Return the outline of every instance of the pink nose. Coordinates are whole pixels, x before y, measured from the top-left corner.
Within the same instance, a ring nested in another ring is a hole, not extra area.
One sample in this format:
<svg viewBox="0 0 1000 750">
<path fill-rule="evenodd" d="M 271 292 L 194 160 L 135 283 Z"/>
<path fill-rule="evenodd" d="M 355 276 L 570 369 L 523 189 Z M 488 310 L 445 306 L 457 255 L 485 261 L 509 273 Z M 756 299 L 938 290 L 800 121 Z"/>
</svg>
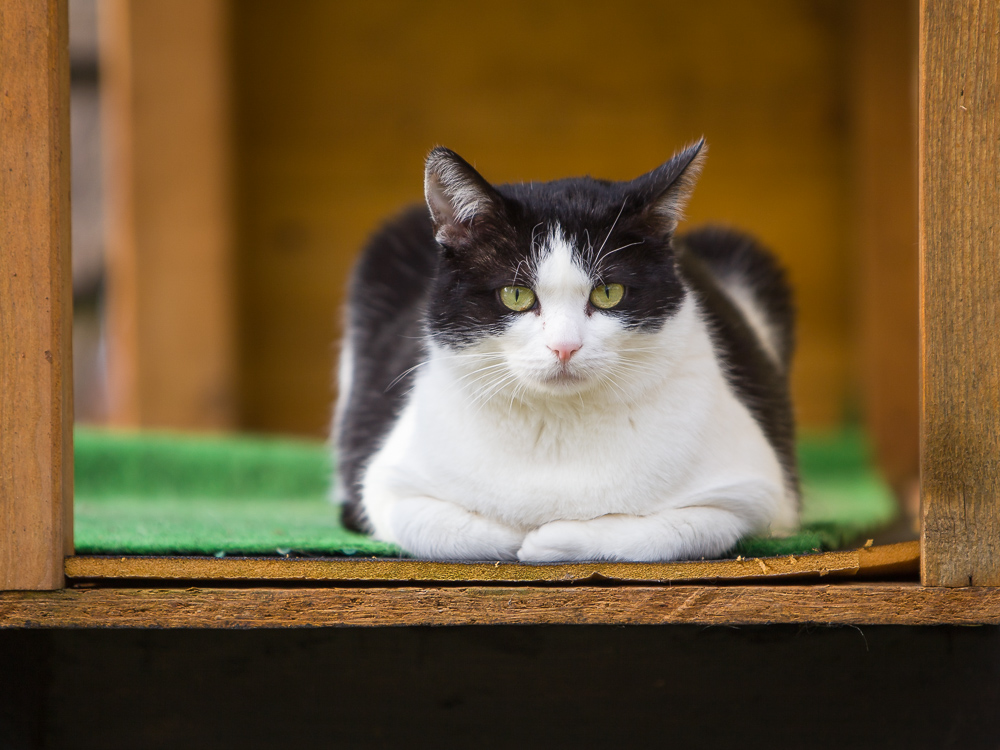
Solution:
<svg viewBox="0 0 1000 750">
<path fill-rule="evenodd" d="M 556 355 L 560 362 L 564 364 L 568 362 L 575 352 L 581 348 L 581 344 L 573 342 L 574 343 L 560 343 L 549 345 L 547 347 Z"/>
</svg>

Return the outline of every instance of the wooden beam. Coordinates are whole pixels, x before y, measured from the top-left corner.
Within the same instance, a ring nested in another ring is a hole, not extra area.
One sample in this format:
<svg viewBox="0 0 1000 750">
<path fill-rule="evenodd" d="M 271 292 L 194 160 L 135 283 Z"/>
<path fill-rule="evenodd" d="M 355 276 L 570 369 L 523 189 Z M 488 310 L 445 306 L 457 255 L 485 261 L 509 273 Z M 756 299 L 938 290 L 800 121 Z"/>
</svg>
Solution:
<svg viewBox="0 0 1000 750">
<path fill-rule="evenodd" d="M 228 8 L 227 0 L 108 0 L 101 8 L 102 117 L 107 186 L 107 295 L 109 406 L 111 422 L 133 426 L 224 429 L 236 425 L 236 376 L 235 269 L 232 262 L 231 169 L 229 122 Z"/>
<path fill-rule="evenodd" d="M 63 586 L 63 555 L 72 553 L 72 382 L 71 343 L 72 307 L 70 251 L 70 196 L 68 20 L 66 0 L 4 0 L 0 5 L 0 97 L 0 364 L 0 589 L 51 589 Z"/>
<path fill-rule="evenodd" d="M 103 586 L 128 581 L 297 581 L 351 583 L 496 583 L 528 585 L 594 582 L 663 583 L 689 581 L 734 581 L 900 575 L 915 575 L 918 569 L 919 545 L 916 541 L 844 551 L 780 557 L 665 563 L 576 563 L 554 564 L 486 563 L 451 563 L 408 560 L 323 558 L 325 559 L 229 557 L 218 559 L 206 557 L 136 557 L 80 556 L 66 559 L 66 575 L 72 579 L 99 581 Z"/>
<path fill-rule="evenodd" d="M 782 623 L 927 625 L 932 624 L 1000 624 L 1000 588 L 929 589 L 915 584 L 893 584 L 678 586 L 467 587 L 283 588 L 68 589 L 55 593 L 15 592 L 0 593 L 0 627 L 195 628 L 265 628 L 363 626 L 584 624 L 646 625 L 679 623 L 713 625 L 730 625 Z"/>
<path fill-rule="evenodd" d="M 1000 35 L 1000 3 L 995 0 L 920 0 L 920 243 L 922 572 L 925 585 L 951 586 L 1000 585 Z"/>
<path fill-rule="evenodd" d="M 919 361 L 917 219 L 917 125 L 916 120 L 917 8 L 913 0 L 854 0 L 855 39 L 851 52 L 854 113 L 855 211 L 857 218 L 857 248 L 860 289 L 859 337 L 865 420 L 879 466 L 899 497 L 905 499 L 907 514 L 915 524 L 918 518 L 919 432 Z"/>
</svg>

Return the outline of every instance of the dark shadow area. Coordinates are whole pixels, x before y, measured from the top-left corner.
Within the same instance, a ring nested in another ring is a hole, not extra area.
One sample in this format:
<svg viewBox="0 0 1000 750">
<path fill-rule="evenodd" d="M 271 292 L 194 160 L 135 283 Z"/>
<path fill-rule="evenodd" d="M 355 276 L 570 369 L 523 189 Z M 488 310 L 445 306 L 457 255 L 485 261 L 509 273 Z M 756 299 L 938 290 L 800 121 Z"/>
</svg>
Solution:
<svg viewBox="0 0 1000 750">
<path fill-rule="evenodd" d="M 796 626 L 729 628 L 560 626 L 262 631 L 0 631 L 0 746 L 7 748 L 153 748 L 456 747 L 635 747 L 986 748 L 1000 745 L 1000 627 L 924 627 L 805 628 Z"/>
</svg>

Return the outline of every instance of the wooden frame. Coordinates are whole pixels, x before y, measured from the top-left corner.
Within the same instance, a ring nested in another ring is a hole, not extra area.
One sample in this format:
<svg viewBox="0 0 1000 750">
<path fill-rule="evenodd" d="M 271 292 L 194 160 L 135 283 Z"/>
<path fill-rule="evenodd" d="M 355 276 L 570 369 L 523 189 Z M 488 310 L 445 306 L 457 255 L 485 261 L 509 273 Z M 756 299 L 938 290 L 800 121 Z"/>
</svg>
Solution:
<svg viewBox="0 0 1000 750">
<path fill-rule="evenodd" d="M 854 5 L 855 43 L 852 50 L 852 103 L 855 113 L 854 159 L 864 167 L 856 174 L 853 203 L 857 226 L 856 234 L 859 296 L 859 358 L 866 429 L 870 436 L 879 468 L 905 506 L 906 515 L 915 522 L 918 518 L 919 434 L 919 327 L 917 318 L 919 262 L 915 250 L 918 235 L 917 138 L 916 100 L 918 7 L 914 0 L 855 1 Z"/>
<path fill-rule="evenodd" d="M 730 625 L 798 623 L 870 625 L 1000 624 L 1000 588 L 943 589 L 910 584 L 731 586 L 522 587 L 280 588 L 182 588 L 65 590 L 53 592 L 13 592 L 0 596 L 0 624 L 17 627 L 108 627 L 207 628 L 373 626 L 584 624 L 646 625 L 669 624 Z"/>
<path fill-rule="evenodd" d="M 105 0 L 102 5 L 102 115 L 108 154 L 115 156 L 108 165 L 107 193 L 109 235 L 107 252 L 108 368 L 110 421 L 115 424 L 220 430 L 236 427 L 235 381 L 236 373 L 235 269 L 232 260 L 232 199 L 230 192 L 229 96 L 226 43 L 229 5 L 225 0 L 184 0 L 138 3 L 121 0 Z M 137 96 L 142 91 L 164 92 L 163 96 Z"/>
<path fill-rule="evenodd" d="M 1000 512 L 997 460 L 1000 450 L 1000 292 L 995 264 L 1000 206 L 1000 120 L 997 97 L 1000 51 L 994 31 L 1000 21 L 998 0 L 920 0 L 920 77 L 921 453 L 923 487 L 922 584 L 602 586 L 589 582 L 546 586 L 408 586 L 389 583 L 273 588 L 159 588 L 106 588 L 0 593 L 0 626 L 95 626 L 222 627 L 500 623 L 752 623 L 775 622 L 868 623 L 1000 623 L 1000 570 Z M 0 6 L 1 89 L 17 106 L 4 107 L 0 128 L 3 199 L 0 203 L 4 249 L 0 262 L 4 306 L 0 311 L 0 468 L 0 586 L 7 589 L 60 589 L 64 554 L 71 551 L 71 422 L 69 327 L 68 71 L 65 0 L 10 0 Z"/>
<path fill-rule="evenodd" d="M 963 586 L 979 585 L 1000 586 L 1000 270 L 997 265 L 1000 237 L 1000 52 L 996 30 L 1000 24 L 1000 4 L 995 0 L 921 0 L 919 184 L 920 243 L 922 579 L 926 585 Z"/>
<path fill-rule="evenodd" d="M 0 197 L 0 485 L 0 589 L 49 589 L 63 586 L 63 555 L 72 554 L 72 310 L 70 248 L 69 73 L 67 8 L 65 0 L 14 0 L 0 4 L 0 49 L 5 58 L 0 66 Z"/>
</svg>

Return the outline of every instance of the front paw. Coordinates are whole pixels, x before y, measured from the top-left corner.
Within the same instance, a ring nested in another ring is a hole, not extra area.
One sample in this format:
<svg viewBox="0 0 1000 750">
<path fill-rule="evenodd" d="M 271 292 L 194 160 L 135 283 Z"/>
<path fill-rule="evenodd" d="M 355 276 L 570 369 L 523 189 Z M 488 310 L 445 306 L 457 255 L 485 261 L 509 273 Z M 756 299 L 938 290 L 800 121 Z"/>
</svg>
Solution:
<svg viewBox="0 0 1000 750">
<path fill-rule="evenodd" d="M 518 560 L 524 562 L 550 562 L 591 560 L 600 557 L 595 547 L 594 532 L 592 522 L 584 521 L 556 521 L 544 525 L 529 533 L 525 538 L 517 554 Z"/>
<path fill-rule="evenodd" d="M 512 560 L 523 539 L 523 532 L 451 503 L 427 497 L 414 497 L 400 500 L 393 509 L 390 520 L 394 540 L 408 553 L 419 558 L 442 560 Z"/>
</svg>

